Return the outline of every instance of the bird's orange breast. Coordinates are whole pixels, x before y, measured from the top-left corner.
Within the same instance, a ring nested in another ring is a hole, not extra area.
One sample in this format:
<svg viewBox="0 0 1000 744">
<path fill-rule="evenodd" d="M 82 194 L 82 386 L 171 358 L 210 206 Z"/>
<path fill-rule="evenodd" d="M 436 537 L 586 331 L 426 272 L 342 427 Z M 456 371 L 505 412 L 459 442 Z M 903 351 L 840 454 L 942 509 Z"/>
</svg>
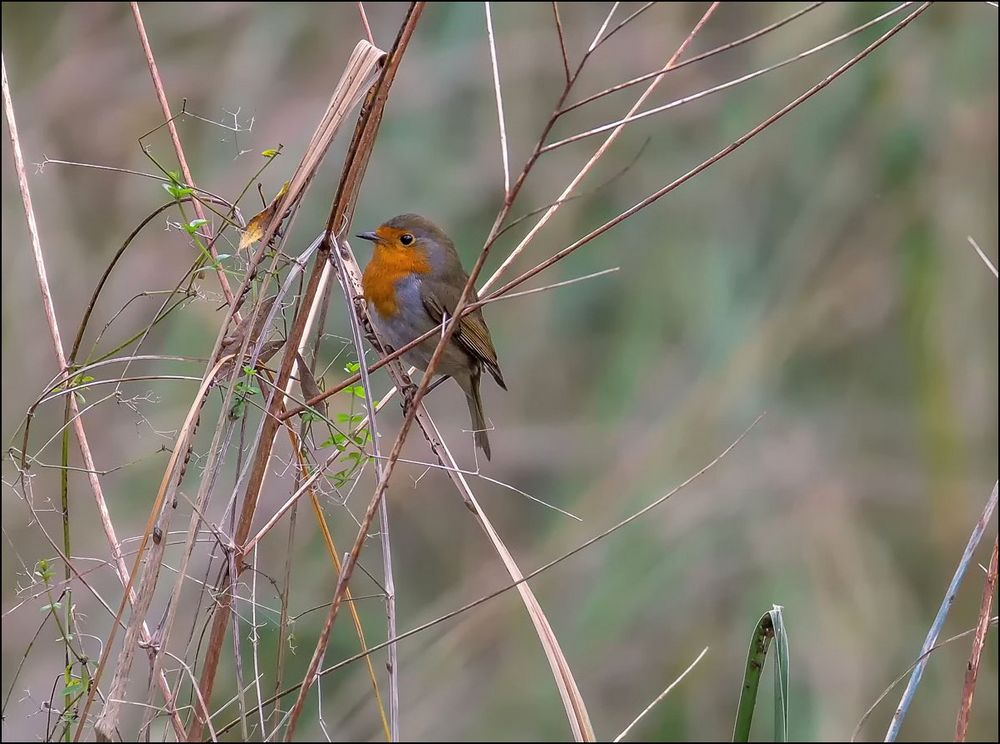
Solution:
<svg viewBox="0 0 1000 744">
<path fill-rule="evenodd" d="M 392 317 L 398 312 L 398 307 L 395 284 L 399 280 L 413 274 L 427 274 L 431 272 L 431 266 L 424 252 L 420 250 L 405 250 L 376 245 L 373 256 L 363 273 L 362 286 L 365 299 L 374 306 L 381 316 Z"/>
</svg>

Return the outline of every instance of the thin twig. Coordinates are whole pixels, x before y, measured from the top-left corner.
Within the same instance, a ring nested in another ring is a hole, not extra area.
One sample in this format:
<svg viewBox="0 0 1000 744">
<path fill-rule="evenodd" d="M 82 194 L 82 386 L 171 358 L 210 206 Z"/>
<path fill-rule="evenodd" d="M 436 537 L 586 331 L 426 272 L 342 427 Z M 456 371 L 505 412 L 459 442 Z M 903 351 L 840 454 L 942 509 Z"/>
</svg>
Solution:
<svg viewBox="0 0 1000 744">
<path fill-rule="evenodd" d="M 998 543 L 996 535 L 983 590 L 978 622 L 966 671 L 960 708 L 957 718 L 954 742 L 964 742 L 966 738 L 973 699 L 976 687 L 982 652 L 989 623 L 993 597 L 997 585 L 998 571 Z"/>
<path fill-rule="evenodd" d="M 821 81 L 744 134 L 732 143 L 681 176 L 591 232 L 490 294 L 487 299 L 504 293 L 534 276 L 594 239 L 648 206 L 718 162 L 756 136 L 823 89 L 902 30 L 931 6 L 929 1 L 920 6 L 860 52 L 827 76 Z"/>
<path fill-rule="evenodd" d="M 615 141 L 623 129 L 623 125 L 617 128 L 610 134 L 578 173 L 565 188 L 556 201 L 535 224 L 526 235 L 504 260 L 498 268 L 482 286 L 481 293 L 485 293 L 499 278 L 502 273 L 513 263 L 535 236 L 547 223 L 559 208 L 566 198 L 578 185 Z M 714 2 L 703 15 L 685 39 L 669 58 L 663 68 L 633 105 L 626 116 L 632 116 L 652 94 L 656 88 L 719 6 L 719 2 Z M 600 34 L 595 39 L 595 45 Z"/>
<path fill-rule="evenodd" d="M 565 76 L 565 81 L 567 86 L 572 83 L 570 68 L 563 30 L 557 1 L 553 0 L 551 4 L 553 12 L 554 18 Z"/>
<path fill-rule="evenodd" d="M 656 4 L 655 2 L 647 2 L 620 22 L 610 31 L 606 34 L 600 37 L 596 44 L 590 48 L 589 53 L 593 52 L 624 27 Z M 620 4 L 616 3 L 616 7 Z"/>
<path fill-rule="evenodd" d="M 710 648 L 705 647 L 695 660 L 661 693 L 614 739 L 614 742 L 620 742 L 639 721 L 651 711 L 658 703 L 662 701 L 671 690 L 682 681 L 687 674 L 700 662 Z"/>
<path fill-rule="evenodd" d="M 806 58 L 861 32 L 912 5 L 912 2 L 905 2 L 874 18 L 869 21 L 823 43 L 779 62 L 723 83 L 642 112 L 631 114 L 619 119 L 564 138 L 546 145 L 542 149 L 543 154 L 589 137 L 690 103 L 757 78 Z"/>
<path fill-rule="evenodd" d="M 672 69 L 676 70 L 705 59 L 725 52 L 754 40 L 783 26 L 822 5 L 824 2 L 815 2 L 778 21 L 762 28 L 748 35 L 700 54 L 696 55 L 674 65 Z M 610 87 L 563 108 L 559 111 L 560 115 L 565 114 L 575 109 L 600 98 L 656 77 L 661 74 L 661 70 L 655 70 L 648 73 Z"/>
<path fill-rule="evenodd" d="M 977 243 L 970 235 L 967 238 L 969 242 L 976 251 L 984 263 L 994 276 L 996 279 L 998 276 L 998 272 L 997 268 Z"/>
<path fill-rule="evenodd" d="M 612 6 L 587 50 L 588 55 L 596 49 L 601 40 L 603 34 L 611 20 L 621 3 L 616 1 Z"/>
<path fill-rule="evenodd" d="M 356 4 L 366 33 L 366 37 L 371 44 L 375 47 L 375 42 L 373 36 L 365 10 L 363 2 L 359 0 Z"/>
</svg>

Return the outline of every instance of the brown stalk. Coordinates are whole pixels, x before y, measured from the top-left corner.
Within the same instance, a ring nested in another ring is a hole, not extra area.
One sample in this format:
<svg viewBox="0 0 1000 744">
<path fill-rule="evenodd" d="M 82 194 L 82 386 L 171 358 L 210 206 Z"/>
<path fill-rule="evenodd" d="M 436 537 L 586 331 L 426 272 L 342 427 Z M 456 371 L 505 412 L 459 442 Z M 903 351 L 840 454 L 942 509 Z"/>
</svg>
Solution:
<svg viewBox="0 0 1000 744">
<path fill-rule="evenodd" d="M 119 623 L 123 615 L 126 602 L 143 558 L 145 548 L 153 534 L 153 527 L 161 517 L 167 491 L 173 479 L 181 453 L 186 452 L 188 440 L 192 432 L 202 401 L 218 370 L 226 360 L 222 358 L 205 378 L 178 436 L 137 549 L 131 577 L 124 593 L 108 637 L 103 644 L 103 653 L 92 679 L 91 690 L 81 715 L 75 738 L 79 740 L 86 723 L 89 711 L 111 652 Z M 155 578 L 160 569 L 166 540 L 156 541 L 143 570 L 139 593 L 133 604 L 132 617 L 127 630 L 107 701 L 95 725 L 98 741 L 113 741 L 120 707 L 125 698 L 125 691 L 133 658 L 155 588 Z"/>
<path fill-rule="evenodd" d="M 339 574 L 342 568 L 341 559 L 326 521 L 320 498 L 311 486 L 308 490 L 312 507 L 334 569 Z M 373 690 L 380 719 L 387 741 L 391 741 L 392 737 L 376 675 L 368 654 L 367 671 Z M 368 652 L 368 647 L 357 607 L 348 589 L 347 597 L 352 619 L 363 653 Z M 308 464 L 303 456 L 301 443 L 297 434 L 289 425 L 286 429 L 301 472 L 308 474 Z"/>
<path fill-rule="evenodd" d="M 386 100 L 397 70 L 425 4 L 417 2 L 410 5 L 391 51 L 387 55 L 381 77 L 369 93 L 348 153 L 346 166 L 334 200 L 327 226 L 327 240 L 323 246 L 329 251 L 332 242 L 336 242 L 335 235 L 349 224 L 364 173 L 371 155 Z M 292 737 L 303 707 L 307 692 L 326 646 L 332 624 L 332 616 L 322 631 L 313 657 L 310 663 L 300 695 L 289 714 L 285 735 L 286 742 Z M 350 557 L 344 562 L 338 583 L 338 595 L 342 596 L 347 583 L 342 579 L 345 575 L 349 578 L 357 559 L 352 549 L 353 562 Z M 322 260 L 328 260 L 328 252 L 322 254 Z M 244 534 L 238 544 L 242 544 L 248 535 Z M 336 610 L 331 606 L 332 615 L 336 616 Z M 372 508 L 369 520 L 375 515 Z M 363 354 L 359 351 L 359 358 L 363 360 Z"/>
<path fill-rule="evenodd" d="M 983 647 L 990 620 L 990 613 L 998 576 L 998 541 L 995 535 L 994 545 L 983 589 L 979 616 L 964 680 L 961 703 L 957 718 L 954 741 L 963 743 L 966 739 L 973 700 L 975 692 Z"/>
<path fill-rule="evenodd" d="M 362 40 L 358 45 L 347 68 L 289 186 L 288 190 L 266 230 L 252 264 L 258 264 L 277 229 L 312 179 L 335 134 L 368 84 L 383 53 Z M 237 552 L 236 571 L 242 571 L 242 547 L 248 535 L 265 475 L 283 407 L 284 396 L 277 393 L 272 395 L 254 456 L 233 541 Z M 286 387 L 303 334 L 309 313 L 317 294 L 324 265 L 329 255 L 329 240 L 324 240 L 321 246 L 287 341 L 275 386 L 280 391 Z M 226 572 L 218 588 L 220 600 L 216 607 L 199 685 L 203 698 L 210 699 L 229 622 L 228 585 L 239 577 L 230 575 Z M 200 739 L 205 721 L 196 714 L 188 731 L 188 740 Z M 240 294 L 248 287 L 249 275 Z M 348 163 L 355 157 L 349 152 Z M 386 63 L 381 79 L 385 78 Z"/>
<path fill-rule="evenodd" d="M 571 85 L 572 79 L 561 19 L 557 2 L 553 0 L 552 7 L 557 34 L 564 71 L 565 77 L 565 81 L 567 86 Z"/>
</svg>

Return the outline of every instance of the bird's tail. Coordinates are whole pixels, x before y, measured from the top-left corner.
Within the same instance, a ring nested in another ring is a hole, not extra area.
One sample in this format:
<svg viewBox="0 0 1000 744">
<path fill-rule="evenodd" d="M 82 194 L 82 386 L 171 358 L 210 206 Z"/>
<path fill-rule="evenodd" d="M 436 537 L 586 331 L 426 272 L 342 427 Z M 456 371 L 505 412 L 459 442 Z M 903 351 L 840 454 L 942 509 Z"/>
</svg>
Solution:
<svg viewBox="0 0 1000 744">
<path fill-rule="evenodd" d="M 487 426 L 484 414 L 480 392 L 480 378 L 477 374 L 471 379 L 471 383 L 466 393 L 474 435 L 475 444 L 481 449 L 488 460 L 492 457 L 487 431 Z"/>
</svg>

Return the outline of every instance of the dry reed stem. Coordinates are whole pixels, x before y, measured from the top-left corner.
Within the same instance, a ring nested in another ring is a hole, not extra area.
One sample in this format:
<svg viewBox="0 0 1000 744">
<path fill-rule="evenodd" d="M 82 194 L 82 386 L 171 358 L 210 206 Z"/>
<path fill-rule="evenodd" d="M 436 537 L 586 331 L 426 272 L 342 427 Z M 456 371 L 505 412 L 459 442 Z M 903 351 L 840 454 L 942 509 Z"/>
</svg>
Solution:
<svg viewBox="0 0 1000 744">
<path fill-rule="evenodd" d="M 285 195 L 265 231 L 251 265 L 257 265 L 282 222 L 299 200 L 314 176 L 335 135 L 354 106 L 368 88 L 384 53 L 363 41 L 358 44 L 300 163 Z M 281 411 L 283 396 L 272 392 L 255 453 L 233 542 L 240 554 L 251 526 L 278 425 L 276 417 Z M 201 693 L 210 700 L 231 610 L 224 587 L 239 577 L 226 574 L 220 589 L 221 600 L 216 609 L 200 680 Z M 275 385 L 278 390 L 283 390 L 289 378 L 297 349 L 303 334 L 309 309 L 317 292 L 322 270 L 314 268 L 286 344 L 286 349 Z M 204 721 L 196 714 L 187 733 L 188 740 L 200 739 Z M 327 259 L 329 250 L 324 243 L 320 248 L 316 266 L 320 268 Z M 240 295 L 247 290 L 253 271 L 249 271 Z M 237 570 L 241 570 L 241 560 L 236 560 Z M 218 353 L 221 335 L 214 353 Z M 228 318 L 223 324 L 223 332 L 228 322 Z"/>
<path fill-rule="evenodd" d="M 377 480 L 382 474 L 382 461 L 376 415 L 377 409 L 365 361 L 363 334 L 356 310 L 360 296 L 357 292 L 357 287 L 352 288 L 345 261 L 339 250 L 333 250 L 332 254 L 343 292 L 354 345 L 359 364 L 371 444 L 374 458 L 374 467 Z M 397 634 L 395 585 L 392 562 L 390 527 L 387 499 L 379 504 L 380 545 L 382 549 L 383 573 L 383 586 L 385 594 L 387 637 L 392 638 Z M 390 741 L 400 741 L 399 700 L 399 670 L 397 646 L 393 643 L 388 647 L 386 664 L 389 682 L 390 716 Z M 341 569 L 338 565 L 338 576 Z"/>
<path fill-rule="evenodd" d="M 969 235 L 967 239 L 987 268 L 997 279 L 999 277 L 997 268 L 974 239 Z"/>
<path fill-rule="evenodd" d="M 993 597 L 997 585 L 998 569 L 998 543 L 996 535 L 990 561 L 984 583 L 978 621 L 964 680 L 961 703 L 957 718 L 954 741 L 963 743 L 966 739 L 973 700 L 975 692 L 982 652 L 989 623 Z"/>
<path fill-rule="evenodd" d="M 130 619 L 105 705 L 95 724 L 98 741 L 114 741 L 120 707 L 125 698 L 132 662 L 146 615 L 153 597 L 167 542 L 160 536 L 154 543 L 142 572 L 137 599 L 134 603 Z M 196 424 L 202 401 L 219 370 L 229 358 L 225 357 L 218 361 L 212 371 L 203 381 L 176 440 L 137 550 L 132 572 L 133 579 L 139 570 L 146 546 L 154 531 L 154 527 L 161 519 L 167 493 L 174 479 L 177 466 L 182 452 L 186 452 L 190 437 Z M 124 594 L 108 637 L 104 644 L 102 657 L 93 677 L 92 689 L 80 718 L 76 736 L 78 741 L 85 725 L 89 708 L 110 655 L 118 625 L 124 611 L 129 586 Z M 153 654 L 154 674 L 159 667 L 160 654 Z"/>
<path fill-rule="evenodd" d="M 5 115 L 7 119 L 17 178 L 28 228 L 34 264 L 38 278 L 43 307 L 56 358 L 61 374 L 70 375 L 50 289 L 34 211 L 24 165 L 5 65 L 5 59 L 0 54 L 0 65 L 2 69 L 2 90 Z M 131 577 L 126 567 L 98 476 L 98 470 L 94 461 L 78 405 L 74 396 L 69 396 L 68 403 L 73 427 L 97 508 L 99 519 L 113 558 L 113 567 L 123 587 L 131 586 Z M 157 675 L 156 680 L 164 696 L 172 725 L 176 734 L 183 726 L 178 715 L 173 709 L 173 694 L 164 675 Z M 150 638 L 148 627 L 142 626 L 141 637 L 144 642 L 148 642 Z M 122 601 L 135 601 L 130 591 L 126 588 Z"/>
</svg>

